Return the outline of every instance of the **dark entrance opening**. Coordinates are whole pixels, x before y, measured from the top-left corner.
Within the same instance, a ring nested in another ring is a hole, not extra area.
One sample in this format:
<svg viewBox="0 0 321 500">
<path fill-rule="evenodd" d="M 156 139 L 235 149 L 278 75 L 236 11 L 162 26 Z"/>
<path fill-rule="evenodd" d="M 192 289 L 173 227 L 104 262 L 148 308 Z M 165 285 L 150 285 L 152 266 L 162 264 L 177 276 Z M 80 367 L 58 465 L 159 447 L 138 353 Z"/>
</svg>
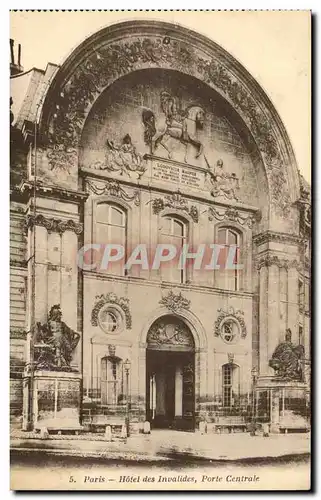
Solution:
<svg viewBox="0 0 321 500">
<path fill-rule="evenodd" d="M 193 336 L 187 326 L 179 318 L 167 316 L 155 322 L 148 333 L 147 342 L 146 369 L 146 383 L 147 419 L 153 428 L 169 428 L 181 430 L 195 430 L 195 353 Z"/>
</svg>

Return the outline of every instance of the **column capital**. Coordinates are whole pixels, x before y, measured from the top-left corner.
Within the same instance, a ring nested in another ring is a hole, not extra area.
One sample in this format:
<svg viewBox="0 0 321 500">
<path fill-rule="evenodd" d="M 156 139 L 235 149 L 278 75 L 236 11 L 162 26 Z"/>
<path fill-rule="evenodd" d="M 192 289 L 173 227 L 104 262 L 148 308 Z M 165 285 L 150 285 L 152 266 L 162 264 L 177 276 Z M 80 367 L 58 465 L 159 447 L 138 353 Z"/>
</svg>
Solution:
<svg viewBox="0 0 321 500">
<path fill-rule="evenodd" d="M 29 228 L 35 226 L 41 226 L 47 229 L 48 232 L 56 232 L 60 234 L 68 230 L 73 231 L 79 236 L 83 231 L 83 224 L 79 223 L 72 219 L 65 220 L 61 219 L 45 217 L 44 215 L 40 214 L 33 215 L 29 214 L 31 215 L 27 215 L 26 222 L 26 227 Z"/>
<path fill-rule="evenodd" d="M 263 256 L 260 256 L 256 264 L 257 270 L 259 270 L 263 267 L 268 267 L 275 266 L 279 268 L 283 268 L 288 269 L 293 268 L 300 269 L 300 264 L 299 260 L 295 259 L 290 259 L 282 258 L 282 259 L 277 255 L 271 255 L 270 253 Z"/>
</svg>

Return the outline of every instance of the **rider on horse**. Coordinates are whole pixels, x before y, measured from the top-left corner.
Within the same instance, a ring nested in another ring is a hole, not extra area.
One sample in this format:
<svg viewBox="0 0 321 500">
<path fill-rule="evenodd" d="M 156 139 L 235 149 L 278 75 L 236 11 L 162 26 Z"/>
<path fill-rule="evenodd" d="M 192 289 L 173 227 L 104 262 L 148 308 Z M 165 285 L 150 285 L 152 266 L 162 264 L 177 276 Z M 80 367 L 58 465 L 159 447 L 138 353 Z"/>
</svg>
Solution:
<svg viewBox="0 0 321 500">
<path fill-rule="evenodd" d="M 172 130 L 175 129 L 180 132 L 184 134 L 183 125 L 183 120 L 184 116 L 182 114 L 177 108 L 176 102 L 174 98 L 166 91 L 162 91 L 160 95 L 161 108 L 164 113 L 166 117 L 166 122 L 167 128 Z"/>
</svg>

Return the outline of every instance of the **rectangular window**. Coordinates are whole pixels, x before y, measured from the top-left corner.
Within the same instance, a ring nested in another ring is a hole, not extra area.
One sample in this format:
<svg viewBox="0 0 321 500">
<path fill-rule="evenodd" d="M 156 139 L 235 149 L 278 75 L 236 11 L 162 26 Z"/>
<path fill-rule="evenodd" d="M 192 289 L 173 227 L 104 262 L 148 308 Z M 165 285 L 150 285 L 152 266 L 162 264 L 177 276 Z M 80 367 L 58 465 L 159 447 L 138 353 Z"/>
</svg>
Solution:
<svg viewBox="0 0 321 500">
<path fill-rule="evenodd" d="M 93 242 L 102 245 L 101 258 L 103 257 L 104 249 L 106 244 L 112 244 L 121 245 L 125 251 L 124 257 L 122 259 L 109 263 L 107 269 L 101 269 L 101 271 L 106 273 L 120 276 L 124 276 L 124 266 L 126 259 L 127 239 L 126 235 L 127 231 L 127 219 L 125 211 L 119 207 L 106 203 L 101 203 L 96 206 L 95 213 L 95 221 L 96 225 L 95 236 L 95 241 Z"/>
<path fill-rule="evenodd" d="M 223 406 L 226 407 L 230 407 L 232 402 L 232 368 L 230 364 L 228 364 L 223 366 L 222 374 L 223 380 Z"/>
<path fill-rule="evenodd" d="M 187 227 L 185 223 L 173 217 L 162 217 L 162 232 L 161 243 L 173 245 L 176 249 L 176 258 L 168 262 L 161 264 L 161 275 L 163 281 L 169 281 L 179 283 L 186 283 L 186 268 L 182 269 L 178 269 L 178 262 L 183 246 L 187 240 Z"/>
<path fill-rule="evenodd" d="M 217 244 L 225 246 L 220 251 L 218 262 L 220 269 L 215 271 L 215 283 L 218 288 L 234 291 L 239 290 L 240 284 L 240 271 L 236 269 L 230 269 L 226 268 L 229 257 L 229 252 L 233 252 L 236 246 L 235 256 L 233 261 L 233 265 L 240 264 L 240 235 L 235 231 L 228 228 L 220 228 L 217 237 Z"/>
<path fill-rule="evenodd" d="M 123 383 L 122 378 L 122 364 L 120 359 L 116 357 L 114 358 L 108 357 L 102 359 L 101 364 L 101 400 L 102 404 L 109 405 L 115 405 L 120 404 L 120 399 L 122 392 L 122 387 Z"/>
</svg>

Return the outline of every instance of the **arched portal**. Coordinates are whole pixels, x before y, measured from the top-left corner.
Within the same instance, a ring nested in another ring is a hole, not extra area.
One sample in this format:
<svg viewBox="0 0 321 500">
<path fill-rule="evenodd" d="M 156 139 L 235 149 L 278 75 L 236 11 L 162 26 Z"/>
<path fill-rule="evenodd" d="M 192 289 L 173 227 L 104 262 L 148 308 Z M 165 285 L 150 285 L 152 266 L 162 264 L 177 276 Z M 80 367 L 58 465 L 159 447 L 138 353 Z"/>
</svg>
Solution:
<svg viewBox="0 0 321 500">
<path fill-rule="evenodd" d="M 154 428 L 169 428 L 189 430 L 195 430 L 195 345 L 192 333 L 183 320 L 171 315 L 167 315 L 156 320 L 149 329 L 147 337 L 146 358 L 146 417 Z"/>
</svg>

